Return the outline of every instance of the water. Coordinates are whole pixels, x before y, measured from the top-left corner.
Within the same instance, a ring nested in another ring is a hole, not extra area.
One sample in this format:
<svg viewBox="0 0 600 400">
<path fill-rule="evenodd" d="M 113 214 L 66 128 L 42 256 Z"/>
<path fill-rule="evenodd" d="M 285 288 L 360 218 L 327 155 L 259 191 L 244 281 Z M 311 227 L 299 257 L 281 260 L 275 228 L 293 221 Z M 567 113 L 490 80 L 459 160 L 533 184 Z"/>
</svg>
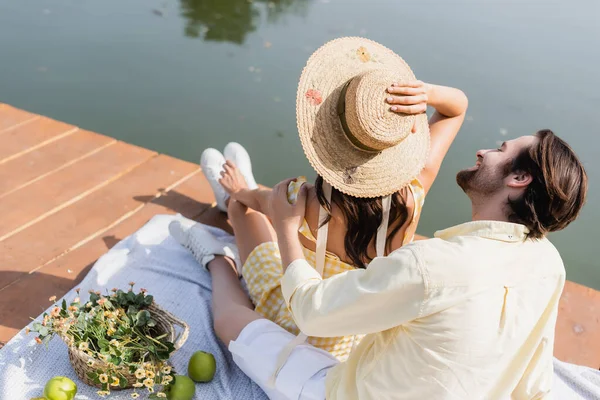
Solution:
<svg viewBox="0 0 600 400">
<path fill-rule="evenodd" d="M 419 232 L 431 236 L 435 230 L 466 221 L 470 216 L 469 202 L 453 181 L 457 170 L 473 164 L 476 149 L 495 147 L 496 142 L 549 127 L 568 141 L 584 161 L 590 177 L 589 201 L 580 218 L 563 232 L 550 236 L 565 260 L 569 279 L 600 289 L 600 271 L 592 240 L 600 221 L 600 160 L 596 155 L 600 139 L 598 133 L 600 42 L 600 3 L 594 0 L 487 1 L 481 0 L 446 1 L 306 0 L 203 0 L 0 0 L 0 101 L 187 160 L 197 161 L 202 149 L 209 146 L 220 148 L 233 139 L 245 145 L 252 156 L 258 181 L 271 185 L 286 177 L 313 174 L 304 157 L 295 130 L 295 90 L 300 71 L 311 52 L 327 40 L 340 36 L 355 35 L 370 37 L 399 52 L 422 80 L 463 88 L 470 98 L 468 117 L 427 200 Z"/>
</svg>

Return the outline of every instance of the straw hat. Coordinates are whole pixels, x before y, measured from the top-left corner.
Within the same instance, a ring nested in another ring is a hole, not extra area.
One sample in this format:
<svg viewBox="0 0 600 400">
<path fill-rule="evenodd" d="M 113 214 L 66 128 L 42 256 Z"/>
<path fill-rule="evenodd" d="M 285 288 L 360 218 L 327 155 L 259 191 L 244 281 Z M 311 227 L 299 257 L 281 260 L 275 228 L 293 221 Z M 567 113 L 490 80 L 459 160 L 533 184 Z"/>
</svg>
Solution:
<svg viewBox="0 0 600 400">
<path fill-rule="evenodd" d="M 385 196 L 401 189 L 419 174 L 427 159 L 429 148 L 429 129 L 426 115 L 401 115 L 390 111 L 390 105 L 384 101 L 390 95 L 385 91 L 392 83 L 416 79 L 413 72 L 400 56 L 387 48 L 373 41 L 357 37 L 345 37 L 328 42 L 315 52 L 309 59 L 301 75 L 298 88 L 296 109 L 298 130 L 304 151 L 311 165 L 322 178 L 339 191 L 355 197 L 369 198 Z M 417 133 L 410 133 L 416 118 Z"/>
</svg>

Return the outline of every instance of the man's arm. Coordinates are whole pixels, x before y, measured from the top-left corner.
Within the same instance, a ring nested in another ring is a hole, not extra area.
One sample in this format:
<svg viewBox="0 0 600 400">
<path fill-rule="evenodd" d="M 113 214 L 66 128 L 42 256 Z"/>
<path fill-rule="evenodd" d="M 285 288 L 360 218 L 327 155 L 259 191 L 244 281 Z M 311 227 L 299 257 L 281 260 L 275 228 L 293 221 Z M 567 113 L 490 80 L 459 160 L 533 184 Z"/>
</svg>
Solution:
<svg viewBox="0 0 600 400">
<path fill-rule="evenodd" d="M 277 232 L 285 273 L 282 280 L 282 291 L 296 323 L 302 332 L 311 336 L 331 337 L 378 332 L 397 326 L 419 317 L 425 296 L 425 284 L 416 258 L 410 247 L 398 250 L 389 256 L 374 259 L 366 269 L 358 269 L 339 274 L 325 280 L 305 261 L 297 235 Z"/>
</svg>

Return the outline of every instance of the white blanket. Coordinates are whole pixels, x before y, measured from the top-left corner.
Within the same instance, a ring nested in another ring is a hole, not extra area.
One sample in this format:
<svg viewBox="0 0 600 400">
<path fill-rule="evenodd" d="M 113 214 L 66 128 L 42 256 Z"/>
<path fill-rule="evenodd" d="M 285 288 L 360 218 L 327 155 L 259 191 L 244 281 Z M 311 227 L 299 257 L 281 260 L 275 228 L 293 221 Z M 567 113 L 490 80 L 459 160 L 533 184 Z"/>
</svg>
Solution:
<svg viewBox="0 0 600 400">
<path fill-rule="evenodd" d="M 231 356 L 214 335 L 210 311 L 211 287 L 209 274 L 200 268 L 189 252 L 180 246 L 168 233 L 168 224 L 175 218 L 184 218 L 179 216 L 156 216 L 137 232 L 119 243 L 99 260 L 79 286 L 84 294 L 91 289 L 103 291 L 114 287 L 127 288 L 128 282 L 134 281 L 137 288 L 147 288 L 161 306 L 189 324 L 192 328 L 188 341 L 171 359 L 178 374 L 186 374 L 188 360 L 192 353 L 198 350 L 209 351 L 215 355 L 217 362 L 217 375 L 211 383 L 196 385 L 196 399 L 266 399 L 264 393 L 240 371 L 232 361 Z M 41 395 L 46 381 L 55 375 L 63 375 L 75 380 L 79 387 L 77 399 L 97 399 L 96 389 L 86 385 L 77 379 L 69 363 L 65 344 L 59 338 L 54 338 L 47 348 L 35 344 L 33 336 L 25 336 L 23 330 L 0 350 L 0 400 L 15 400 L 28 399 Z M 600 371 L 565 363 L 555 360 L 555 379 L 552 397 L 557 400 L 586 399 L 600 400 Z M 112 399 L 131 399 L 129 391 L 113 392 Z M 234 240 L 231 236 L 215 228 L 214 233 L 227 241 Z M 74 289 L 64 297 L 70 299 L 75 298 Z"/>
</svg>

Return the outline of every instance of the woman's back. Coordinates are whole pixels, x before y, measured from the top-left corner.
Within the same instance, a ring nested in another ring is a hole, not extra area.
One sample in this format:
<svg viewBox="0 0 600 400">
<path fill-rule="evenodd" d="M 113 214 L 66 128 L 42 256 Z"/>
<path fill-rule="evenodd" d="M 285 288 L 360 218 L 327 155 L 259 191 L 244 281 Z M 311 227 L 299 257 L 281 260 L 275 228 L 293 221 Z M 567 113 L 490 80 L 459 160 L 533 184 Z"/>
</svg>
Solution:
<svg viewBox="0 0 600 400">
<path fill-rule="evenodd" d="M 398 223 L 403 224 L 397 230 L 386 245 L 386 249 L 391 252 L 411 241 L 414 235 L 422 207 L 425 195 L 424 190 L 418 179 L 414 179 L 408 186 L 398 192 L 406 211 L 397 213 L 398 217 L 395 221 L 389 220 L 388 235 L 396 229 Z M 355 267 L 363 267 L 363 265 L 358 266 L 347 253 L 345 240 L 348 230 L 348 224 L 341 209 L 332 201 L 331 218 L 329 222 L 329 230 L 326 249 L 329 253 L 336 255 L 340 260 Z M 319 225 L 318 221 L 320 206 L 315 185 L 309 185 L 307 195 L 305 223 L 303 227 L 309 229 L 301 229 L 300 240 L 304 247 L 314 252 L 316 248 L 315 242 Z M 367 254 L 370 259 L 375 258 L 376 254 L 374 238 L 369 245 Z M 403 222 L 401 216 L 406 216 Z"/>
</svg>

